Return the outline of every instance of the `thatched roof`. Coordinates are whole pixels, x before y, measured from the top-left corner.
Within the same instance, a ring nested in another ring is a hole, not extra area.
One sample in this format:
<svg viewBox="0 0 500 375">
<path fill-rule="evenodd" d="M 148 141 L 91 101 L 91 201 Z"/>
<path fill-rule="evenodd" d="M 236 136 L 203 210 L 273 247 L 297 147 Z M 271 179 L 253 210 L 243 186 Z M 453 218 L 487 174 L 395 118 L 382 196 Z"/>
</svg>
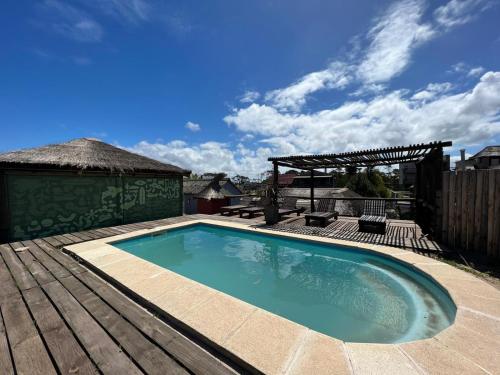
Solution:
<svg viewBox="0 0 500 375">
<path fill-rule="evenodd" d="M 216 177 L 212 180 L 206 179 L 184 179 L 183 184 L 183 190 L 184 194 L 192 194 L 197 198 L 201 198 L 209 200 L 212 199 L 221 199 L 227 197 L 234 196 L 234 193 L 226 189 L 227 183 L 233 186 L 235 190 L 239 191 L 240 194 L 243 194 L 239 188 L 235 185 L 228 179 L 221 179 Z"/>
<path fill-rule="evenodd" d="M 62 143 L 4 153 L 0 154 L 0 168 L 19 169 L 41 169 L 105 171 L 116 173 L 134 173 L 181 174 L 185 175 L 191 173 L 179 167 L 136 154 L 92 138 L 81 138 Z"/>
</svg>

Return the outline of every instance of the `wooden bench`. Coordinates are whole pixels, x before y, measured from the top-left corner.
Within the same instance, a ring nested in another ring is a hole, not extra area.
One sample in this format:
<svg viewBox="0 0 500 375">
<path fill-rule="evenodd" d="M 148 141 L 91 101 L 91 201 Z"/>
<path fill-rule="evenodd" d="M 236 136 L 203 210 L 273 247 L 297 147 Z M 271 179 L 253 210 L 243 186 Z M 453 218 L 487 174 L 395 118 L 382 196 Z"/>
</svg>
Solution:
<svg viewBox="0 0 500 375">
<path fill-rule="evenodd" d="M 251 207 L 243 208 L 239 210 L 239 214 L 240 218 L 243 218 L 243 215 L 245 214 L 249 215 L 246 217 L 250 218 L 253 218 L 255 214 L 260 213 L 261 213 L 264 211 L 264 207 L 256 206 L 255 207 Z"/>
<path fill-rule="evenodd" d="M 336 200 L 332 198 L 325 199 L 320 199 L 318 206 L 318 210 L 310 213 L 305 214 L 306 226 L 309 226 L 312 219 L 319 222 L 321 227 L 325 227 L 328 221 L 332 218 L 337 219 L 338 217 L 338 212 L 335 211 Z"/>
<path fill-rule="evenodd" d="M 285 197 L 278 211 L 278 213 L 281 220 L 282 216 L 289 215 L 297 212 L 297 216 L 301 216 L 300 215 L 304 210 L 304 208 L 297 208 L 296 206 L 297 198 Z"/>
<path fill-rule="evenodd" d="M 385 200 L 365 200 L 363 215 L 358 219 L 359 231 L 362 232 L 370 232 L 382 234 L 385 234 L 386 230 L 386 215 Z"/>
<path fill-rule="evenodd" d="M 228 214 L 226 215 L 229 216 L 236 213 L 240 211 L 241 209 L 250 207 L 249 205 L 241 204 L 239 205 L 225 206 L 220 208 L 220 214 L 224 216 L 224 214 Z"/>
</svg>

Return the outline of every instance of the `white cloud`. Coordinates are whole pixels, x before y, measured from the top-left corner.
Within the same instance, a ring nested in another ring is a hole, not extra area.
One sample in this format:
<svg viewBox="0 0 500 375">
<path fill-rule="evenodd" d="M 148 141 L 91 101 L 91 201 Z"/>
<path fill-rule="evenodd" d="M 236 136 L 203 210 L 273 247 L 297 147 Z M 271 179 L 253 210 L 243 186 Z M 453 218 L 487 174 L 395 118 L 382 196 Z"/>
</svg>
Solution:
<svg viewBox="0 0 500 375">
<path fill-rule="evenodd" d="M 98 22 L 85 12 L 72 6 L 57 0 L 45 0 L 42 7 L 50 16 L 49 24 L 51 29 L 55 32 L 65 37 L 81 42 L 100 42 L 103 36 L 103 30 Z"/>
<path fill-rule="evenodd" d="M 370 31 L 368 35 L 371 42 L 363 62 L 359 65 L 358 74 L 361 80 L 370 83 L 387 81 L 399 74 L 405 69 L 410 62 L 412 53 L 414 49 L 424 42 L 432 38 L 435 32 L 430 25 L 421 23 L 421 19 L 425 8 L 425 3 L 420 0 L 405 0 L 393 4 Z"/>
<path fill-rule="evenodd" d="M 283 110 L 287 109 L 297 111 L 305 104 L 307 96 L 317 91 L 324 89 L 343 88 L 349 83 L 350 79 L 349 66 L 341 62 L 332 62 L 327 69 L 320 71 L 311 73 L 306 75 L 296 82 L 286 88 L 274 90 L 267 93 L 265 97 L 266 101 L 271 102 L 274 107 Z"/>
<path fill-rule="evenodd" d="M 182 141 L 174 141 L 166 143 L 151 143 L 143 141 L 127 149 L 131 151 L 191 170 L 196 173 L 217 172 L 223 172 L 227 173 L 231 176 L 237 174 L 255 177 L 264 170 L 269 169 L 267 159 L 271 154 L 271 150 L 265 147 L 261 147 L 254 150 L 247 149 L 242 144 L 238 145 L 234 151 L 226 144 L 218 142 L 208 142 L 197 145 L 189 145 Z"/>
<path fill-rule="evenodd" d="M 243 103 L 252 103 L 259 99 L 260 95 L 260 93 L 256 91 L 251 90 L 247 90 L 240 98 L 240 102 Z"/>
<path fill-rule="evenodd" d="M 416 93 L 411 98 L 415 100 L 420 100 L 427 101 L 433 99 L 437 96 L 449 92 L 453 87 L 452 83 L 446 82 L 442 83 L 429 83 L 425 89 Z"/>
<path fill-rule="evenodd" d="M 305 153 L 340 152 L 349 150 L 424 142 L 443 139 L 472 144 L 489 140 L 500 134 L 500 72 L 488 72 L 482 76 L 480 80 L 472 90 L 452 95 L 447 92 L 452 88 L 448 83 L 428 85 L 426 91 L 433 94 L 424 99 L 409 97 L 407 90 L 399 90 L 380 95 L 370 100 L 361 100 L 345 103 L 337 107 L 308 114 L 282 113 L 269 106 L 253 104 L 248 107 L 237 110 L 223 119 L 230 125 L 245 133 L 252 133 L 264 138 L 260 141 L 271 145 L 275 153 Z"/>
<path fill-rule="evenodd" d="M 185 125 L 186 128 L 193 132 L 197 132 L 201 130 L 201 128 L 199 124 L 188 121 Z"/>
<path fill-rule="evenodd" d="M 243 133 L 242 137 L 255 139 L 254 145 L 259 145 L 255 150 L 241 143 L 234 145 L 218 142 L 207 142 L 200 144 L 191 144 L 178 140 L 167 142 L 158 141 L 153 143 L 143 141 L 128 149 L 160 160 L 175 164 L 198 173 L 223 171 L 231 175 L 240 174 L 255 177 L 269 168 L 268 156 L 310 153 L 328 153 L 427 142 L 437 140 L 453 140 L 455 151 L 464 146 L 479 145 L 500 137 L 500 72 L 486 72 L 471 90 L 451 94 L 453 87 L 448 83 L 429 84 L 426 89 L 413 93 L 408 90 L 395 90 L 371 99 L 346 102 L 338 106 L 307 114 L 281 112 L 267 105 L 254 103 L 248 107 L 236 110 L 224 119 L 227 123 Z M 415 95 L 424 91 L 433 92 L 433 96 L 423 99 L 414 99 Z"/>
<path fill-rule="evenodd" d="M 484 68 L 479 66 L 480 67 L 471 68 L 467 74 L 470 77 L 475 77 L 479 76 L 484 73 L 485 69 Z"/>
<path fill-rule="evenodd" d="M 480 13 L 486 10 L 491 5 L 491 1 L 487 0 L 451 0 L 446 4 L 437 8 L 434 12 L 434 16 L 437 24 L 442 27 L 448 29 L 465 24 L 473 20 Z"/>
</svg>

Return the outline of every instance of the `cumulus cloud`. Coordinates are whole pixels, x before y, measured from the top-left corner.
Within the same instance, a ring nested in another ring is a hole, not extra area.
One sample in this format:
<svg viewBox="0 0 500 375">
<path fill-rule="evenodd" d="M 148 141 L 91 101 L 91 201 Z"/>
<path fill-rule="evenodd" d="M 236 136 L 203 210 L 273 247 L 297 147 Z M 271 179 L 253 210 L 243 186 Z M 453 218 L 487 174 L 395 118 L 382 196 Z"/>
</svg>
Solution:
<svg viewBox="0 0 500 375">
<path fill-rule="evenodd" d="M 143 141 L 131 147 L 127 148 L 128 150 L 191 170 L 196 173 L 202 173 L 209 172 L 213 173 L 222 171 L 231 175 L 240 174 L 255 177 L 260 173 L 269 167 L 267 159 L 272 153 L 269 147 L 261 147 L 254 150 L 249 149 L 240 144 L 233 150 L 228 144 L 217 142 L 208 142 L 197 145 L 189 145 L 182 141 L 176 140 L 166 143 L 151 143 Z"/>
<path fill-rule="evenodd" d="M 201 130 L 201 128 L 199 124 L 189 121 L 185 124 L 185 126 L 186 128 L 193 132 L 197 132 Z"/>
<path fill-rule="evenodd" d="M 380 95 L 370 100 L 361 100 L 345 103 L 337 107 L 306 114 L 282 113 L 266 105 L 253 104 L 249 107 L 236 110 L 223 119 L 230 125 L 243 132 L 252 133 L 264 137 L 261 141 L 270 144 L 283 153 L 309 153 L 353 150 L 366 147 L 374 147 L 430 141 L 438 139 L 450 139 L 463 143 L 474 143 L 491 139 L 500 133 L 499 111 L 500 105 L 500 72 L 489 72 L 484 74 L 472 90 L 454 94 L 448 94 L 452 87 L 449 83 L 430 84 L 427 88 L 412 95 L 406 90 L 399 90 Z"/>
</svg>

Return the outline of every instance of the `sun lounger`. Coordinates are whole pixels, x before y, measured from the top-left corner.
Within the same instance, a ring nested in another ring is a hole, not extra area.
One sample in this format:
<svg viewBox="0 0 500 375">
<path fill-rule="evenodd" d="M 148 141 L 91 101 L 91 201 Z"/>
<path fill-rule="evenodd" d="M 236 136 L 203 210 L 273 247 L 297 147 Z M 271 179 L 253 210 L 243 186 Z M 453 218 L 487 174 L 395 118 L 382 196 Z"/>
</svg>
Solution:
<svg viewBox="0 0 500 375">
<path fill-rule="evenodd" d="M 300 215 L 304 210 L 304 208 L 297 208 L 296 206 L 297 198 L 285 197 L 283 202 L 281 206 L 278 211 L 278 213 L 280 218 L 280 220 L 282 216 L 289 215 L 297 212 L 297 216 L 301 216 Z"/>
<path fill-rule="evenodd" d="M 381 234 L 385 234 L 386 228 L 386 215 L 385 200 L 365 200 L 363 215 L 358 219 L 359 229 L 360 232 L 372 232 Z"/>
<path fill-rule="evenodd" d="M 338 212 L 335 211 L 336 200 L 332 198 L 325 199 L 320 199 L 318 204 L 317 211 L 305 214 L 306 226 L 310 225 L 311 219 L 319 222 L 321 227 L 325 227 L 328 221 L 332 218 L 336 220 L 338 216 Z"/>
<path fill-rule="evenodd" d="M 251 197 L 244 197 L 240 199 L 240 203 L 236 205 L 224 206 L 220 208 L 220 214 L 229 216 L 233 214 L 238 213 L 240 209 L 245 208 L 251 207 Z"/>
<path fill-rule="evenodd" d="M 239 214 L 240 218 L 243 218 L 243 215 L 245 214 L 249 215 L 246 217 L 250 218 L 253 218 L 257 213 L 261 213 L 264 211 L 264 207 L 256 206 L 252 207 L 243 208 L 239 210 Z"/>
</svg>

